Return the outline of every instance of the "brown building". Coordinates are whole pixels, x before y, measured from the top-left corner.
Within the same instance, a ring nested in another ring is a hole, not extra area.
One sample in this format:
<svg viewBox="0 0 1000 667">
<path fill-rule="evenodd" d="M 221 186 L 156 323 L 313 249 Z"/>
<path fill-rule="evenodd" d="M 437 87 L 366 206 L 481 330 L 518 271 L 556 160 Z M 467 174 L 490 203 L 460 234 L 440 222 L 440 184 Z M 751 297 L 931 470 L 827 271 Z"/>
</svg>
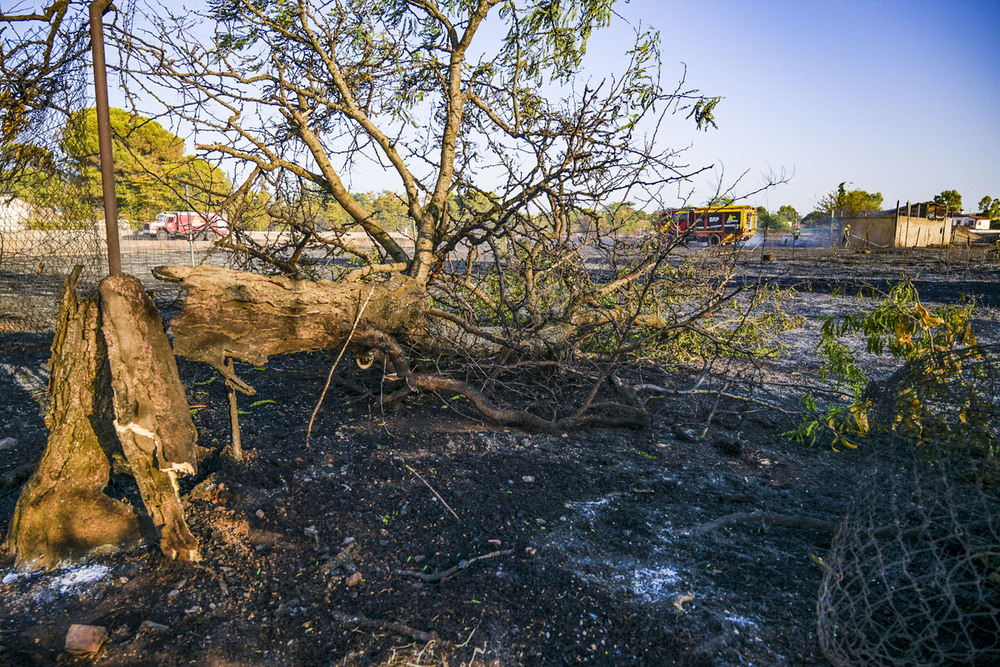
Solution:
<svg viewBox="0 0 1000 667">
<path fill-rule="evenodd" d="M 895 248 L 939 246 L 951 244 L 952 221 L 945 208 L 932 202 L 923 202 L 864 216 L 851 218 L 842 218 L 839 222 L 839 236 L 841 245 L 875 251 Z"/>
</svg>

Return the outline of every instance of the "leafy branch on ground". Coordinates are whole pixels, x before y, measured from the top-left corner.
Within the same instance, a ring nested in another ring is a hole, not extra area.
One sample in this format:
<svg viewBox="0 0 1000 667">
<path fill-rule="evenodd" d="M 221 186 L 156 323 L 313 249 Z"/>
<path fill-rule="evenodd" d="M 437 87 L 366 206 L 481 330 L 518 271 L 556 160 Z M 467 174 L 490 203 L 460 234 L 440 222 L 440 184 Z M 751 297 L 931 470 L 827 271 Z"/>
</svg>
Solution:
<svg viewBox="0 0 1000 667">
<path fill-rule="evenodd" d="M 888 432 L 921 444 L 946 442 L 956 446 L 974 443 L 995 454 L 996 436 L 990 421 L 996 417 L 996 404 L 979 384 L 984 379 L 983 350 L 978 347 L 972 328 L 974 304 L 969 301 L 928 309 L 921 301 L 917 289 L 908 280 L 893 287 L 872 310 L 825 320 L 817 350 L 825 360 L 820 369 L 820 380 L 835 392 L 822 401 L 812 390 L 801 397 L 807 416 L 788 435 L 798 442 L 812 444 L 828 436 L 833 446 L 854 449 L 873 432 Z M 856 337 L 862 338 L 867 353 L 896 360 L 902 363 L 886 380 L 874 380 L 858 360 Z"/>
</svg>

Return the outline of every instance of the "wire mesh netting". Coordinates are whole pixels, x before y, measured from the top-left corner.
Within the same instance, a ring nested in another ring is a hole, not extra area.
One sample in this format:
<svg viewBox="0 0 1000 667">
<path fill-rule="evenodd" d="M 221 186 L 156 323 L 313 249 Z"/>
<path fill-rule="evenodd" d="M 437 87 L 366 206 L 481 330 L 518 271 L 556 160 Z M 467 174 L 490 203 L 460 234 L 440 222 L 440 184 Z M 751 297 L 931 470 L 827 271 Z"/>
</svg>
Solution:
<svg viewBox="0 0 1000 667">
<path fill-rule="evenodd" d="M 79 288 L 87 292 L 108 272 L 98 131 L 88 15 L 89 0 L 53 3 L 44 15 L 36 13 L 40 6 L 27 0 L 15 0 L 3 6 L 0 36 L 0 331 L 39 331 L 52 327 L 64 278 L 77 264 L 83 267 Z M 117 181 L 118 228 L 122 239 L 122 268 L 162 291 L 171 289 L 153 282 L 148 269 L 159 264 L 200 262 L 210 253 L 203 225 L 175 226 L 156 235 L 150 225 L 162 211 L 172 211 L 199 221 L 218 219 L 218 205 L 230 192 L 227 175 L 204 160 L 184 153 L 185 140 L 154 120 L 125 109 L 110 109 L 110 126 Z M 118 49 L 109 49 L 113 72 Z M 125 10 L 123 20 L 128 27 L 131 14 Z"/>
<path fill-rule="evenodd" d="M 108 273 L 107 250 L 103 225 L 77 230 L 29 229 L 0 229 L 0 331 L 38 331 L 50 329 L 54 323 L 64 280 L 76 264 L 84 267 L 79 285 L 81 292 L 90 291 Z M 217 249 L 208 241 L 183 238 L 163 241 L 127 230 L 121 230 L 122 271 L 140 278 L 160 304 L 168 304 L 178 297 L 178 286 L 155 280 L 150 273 L 153 267 L 166 264 L 196 265 L 204 262 L 225 265 L 231 262 L 229 255 Z"/>
<path fill-rule="evenodd" d="M 1000 665 L 1000 476 L 997 469 L 995 443 L 1000 421 L 1000 384 L 995 350 L 983 349 L 965 355 L 963 373 L 945 383 L 927 382 L 929 360 L 909 366 L 881 385 L 874 408 L 877 415 L 899 415 L 899 396 L 936 401 L 930 434 L 911 423 L 908 437 L 896 437 L 873 452 L 871 470 L 861 481 L 832 546 L 818 600 L 818 634 L 823 651 L 835 665 L 957 664 Z M 970 428 L 955 428 L 967 424 L 970 404 L 980 411 L 980 423 Z M 922 385 L 926 391 L 913 392 L 914 384 Z"/>
<path fill-rule="evenodd" d="M 83 264 L 88 282 L 106 273 L 106 262 L 97 247 L 100 240 L 93 223 L 95 215 L 79 206 L 82 196 L 73 183 L 63 177 L 64 165 L 58 151 L 64 132 L 68 110 L 81 108 L 88 103 L 84 54 L 89 44 L 82 37 L 86 20 L 75 12 L 57 13 L 48 21 L 5 21 L 0 49 L 0 331 L 47 329 L 54 313 L 63 276 L 77 263 Z M 3 9 L 13 15 L 30 14 L 34 4 L 15 1 Z"/>
<path fill-rule="evenodd" d="M 108 272 L 103 236 L 93 229 L 87 230 L 61 231 L 34 229 L 0 230 L 0 331 L 32 331 L 50 328 L 54 322 L 64 278 L 77 263 L 84 267 L 83 280 L 91 286 Z"/>
</svg>

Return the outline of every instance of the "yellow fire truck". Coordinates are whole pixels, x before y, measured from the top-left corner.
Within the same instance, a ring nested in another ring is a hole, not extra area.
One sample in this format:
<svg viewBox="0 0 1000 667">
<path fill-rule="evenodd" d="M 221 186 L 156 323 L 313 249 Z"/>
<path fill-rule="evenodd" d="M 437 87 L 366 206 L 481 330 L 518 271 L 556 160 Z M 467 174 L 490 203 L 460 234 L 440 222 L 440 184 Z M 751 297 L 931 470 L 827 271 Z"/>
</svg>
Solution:
<svg viewBox="0 0 1000 667">
<path fill-rule="evenodd" d="M 662 233 L 685 235 L 687 239 L 707 242 L 711 246 L 741 242 L 748 240 L 756 233 L 758 217 L 756 206 L 724 206 L 665 210 L 660 215 L 660 223 L 659 228 Z"/>
</svg>

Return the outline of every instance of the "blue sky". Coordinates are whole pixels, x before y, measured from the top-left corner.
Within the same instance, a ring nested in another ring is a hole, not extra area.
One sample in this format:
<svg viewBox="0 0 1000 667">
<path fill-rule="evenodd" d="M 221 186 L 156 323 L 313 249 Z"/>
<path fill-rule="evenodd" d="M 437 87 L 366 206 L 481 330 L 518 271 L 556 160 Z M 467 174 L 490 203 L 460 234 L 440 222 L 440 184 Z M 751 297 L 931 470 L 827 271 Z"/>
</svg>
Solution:
<svg viewBox="0 0 1000 667">
<path fill-rule="evenodd" d="M 694 132 L 679 117 L 668 136 L 673 146 L 691 146 L 684 158 L 693 165 L 714 164 L 727 183 L 746 171 L 742 191 L 755 189 L 769 172 L 785 172 L 792 180 L 749 200 L 772 209 L 790 203 L 802 214 L 812 211 L 820 197 L 845 180 L 864 190 L 882 192 L 886 203 L 926 200 L 946 189 L 958 190 L 968 211 L 985 195 L 1000 197 L 1000 0 L 979 2 L 893 1 L 850 2 L 701 0 L 672 3 L 636 0 L 618 5 L 619 12 L 633 25 L 641 21 L 662 31 L 664 80 L 678 77 L 687 65 L 687 83 L 707 94 L 725 96 L 717 111 L 718 130 Z M 620 60 L 621 33 L 594 41 L 592 54 L 598 63 Z M 713 192 L 718 175 L 697 180 L 692 200 L 700 203 Z"/>
</svg>

